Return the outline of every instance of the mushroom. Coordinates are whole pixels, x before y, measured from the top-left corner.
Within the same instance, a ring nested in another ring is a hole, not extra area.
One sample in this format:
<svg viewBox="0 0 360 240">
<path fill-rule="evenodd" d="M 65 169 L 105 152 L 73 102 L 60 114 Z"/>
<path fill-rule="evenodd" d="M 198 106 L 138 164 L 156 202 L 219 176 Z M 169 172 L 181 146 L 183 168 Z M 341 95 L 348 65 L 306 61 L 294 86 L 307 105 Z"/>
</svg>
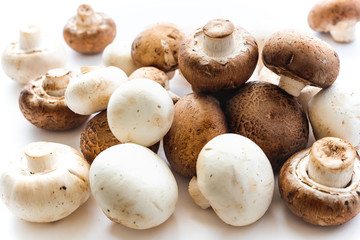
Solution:
<svg viewBox="0 0 360 240">
<path fill-rule="evenodd" d="M 348 86 L 344 84 L 337 83 L 326 89 L 324 89 L 317 93 L 310 101 L 308 107 L 308 111 L 309 119 L 313 129 L 314 136 L 316 139 L 320 139 L 324 137 L 338 137 L 347 141 L 355 147 L 359 147 L 360 143 L 360 111 L 359 107 L 360 103 L 360 96 L 357 89 L 354 85 Z"/>
<path fill-rule="evenodd" d="M 145 78 L 153 80 L 158 83 L 164 88 L 167 90 L 169 90 L 169 78 L 164 71 L 154 67 L 141 67 L 133 72 L 130 76 L 129 74 L 129 80 L 130 80 L 138 78 Z"/>
<path fill-rule="evenodd" d="M 279 85 L 279 81 L 280 79 L 279 75 L 276 74 L 272 71 L 266 67 L 262 67 L 258 74 L 258 80 L 274 84 L 275 85 Z"/>
<path fill-rule="evenodd" d="M 63 68 L 66 64 L 66 50 L 59 42 L 42 35 L 38 26 L 32 25 L 27 25 L 20 28 L 19 41 L 11 43 L 4 51 L 2 55 L 2 67 L 4 71 L 10 78 L 19 83 L 24 84 L 37 77 L 44 74 L 49 70 L 55 68 Z"/>
<path fill-rule="evenodd" d="M 250 78 L 256 66 L 258 57 L 258 49 L 255 38 L 249 33 L 241 27 L 235 27 L 229 20 L 221 19 L 212 19 L 204 27 L 197 30 L 183 42 L 180 48 L 179 59 L 179 67 L 181 72 L 185 78 L 191 85 L 193 90 L 197 92 L 218 92 L 222 90 L 229 90 L 237 88 Z"/>
<path fill-rule="evenodd" d="M 127 75 L 120 69 L 116 67 L 111 66 L 103 68 L 90 67 L 82 68 L 83 75 L 78 76 L 75 80 L 71 81 L 66 90 L 65 95 L 65 100 L 70 109 L 78 114 L 87 115 L 95 113 L 106 109 L 109 101 L 110 97 L 117 88 L 124 83 L 128 81 Z"/>
<path fill-rule="evenodd" d="M 172 215 L 175 210 L 178 198 L 178 190 L 176 181 L 172 173 L 164 161 L 157 155 L 147 148 L 133 143 L 126 143 L 113 146 L 100 153 L 95 159 L 91 166 L 89 177 L 92 194 L 106 216 L 114 222 L 122 224 L 127 227 L 137 229 L 148 229 L 159 225 L 164 222 Z"/>
<path fill-rule="evenodd" d="M 170 23 L 159 23 L 148 27 L 138 34 L 134 40 L 132 44 L 131 53 L 132 58 L 137 66 L 141 67 L 144 66 L 153 66 L 158 68 L 166 72 L 173 70 L 177 68 L 178 62 L 178 53 L 180 45 L 182 42 L 184 37 L 184 33 L 175 25 Z"/>
<path fill-rule="evenodd" d="M 88 54 L 92 54 L 97 53 L 103 51 L 106 46 L 112 42 L 115 37 L 116 33 L 116 26 L 114 21 L 110 17 L 103 13 L 94 12 L 91 6 L 83 4 L 78 7 L 77 11 L 77 15 L 68 20 L 68 21 L 64 27 L 63 32 L 64 39 L 69 46 L 76 51 L 80 53 Z"/>
<path fill-rule="evenodd" d="M 263 150 L 270 161 L 275 172 L 279 171 L 284 162 L 293 154 L 305 148 L 307 144 L 309 133 L 309 127 L 307 118 L 301 106 L 296 99 L 296 98 L 288 94 L 277 86 L 266 82 L 251 81 L 240 87 L 235 96 L 228 100 L 225 106 L 225 112 L 230 132 L 239 134 L 249 138 L 257 144 Z"/>
<path fill-rule="evenodd" d="M 91 164 L 98 154 L 108 148 L 114 145 L 120 144 L 121 142 L 115 138 L 110 129 L 108 123 L 107 118 L 107 114 L 106 110 L 99 113 L 91 119 L 87 123 L 81 133 L 80 142 L 80 149 L 88 163 Z M 160 144 L 158 142 L 148 148 L 157 153 Z"/>
<path fill-rule="evenodd" d="M 263 151 L 251 140 L 243 136 L 236 134 L 222 134 L 212 139 L 204 146 L 199 154 L 196 167 L 197 179 L 190 182 L 189 189 L 194 189 L 198 188 L 201 194 L 193 194 L 193 191 L 188 191 L 196 203 L 201 201 L 206 208 L 206 199 L 221 220 L 230 225 L 235 226 L 244 226 L 253 223 L 262 217 L 269 207 L 272 200 L 274 188 L 274 175 L 269 161 Z"/>
<path fill-rule="evenodd" d="M 134 79 L 124 84 L 113 93 L 108 104 L 107 114 L 109 126 L 111 131 L 117 139 L 123 143 L 131 142 L 146 146 L 150 146 L 161 140 L 171 127 L 174 115 L 174 105 L 171 98 L 163 87 L 154 81 L 149 79 Z"/>
<path fill-rule="evenodd" d="M 284 165 L 281 170 L 279 176 L 279 188 L 281 196 L 289 208 L 295 215 L 312 224 L 324 226 L 339 225 L 349 221 L 360 212 L 360 165 L 359 158 L 355 150 L 351 144 L 340 138 L 327 137 L 319 140 L 314 143 L 312 147 L 294 154 Z"/>
<path fill-rule="evenodd" d="M 48 130 L 66 130 L 74 128 L 84 123 L 88 119 L 89 115 L 79 115 L 70 110 L 65 101 L 64 93 L 70 81 L 74 77 L 72 72 L 63 68 L 51 69 L 44 75 L 38 77 L 26 84 L 20 93 L 19 100 L 19 106 L 22 113 L 27 120 L 37 127 Z"/>
<path fill-rule="evenodd" d="M 300 94 L 297 98 L 298 102 L 300 103 L 304 110 L 304 112 L 308 114 L 308 104 L 311 99 L 321 90 L 321 88 L 309 85 L 307 85 L 301 90 Z"/>
<path fill-rule="evenodd" d="M 199 153 L 204 145 L 210 140 L 216 136 L 227 132 L 227 125 L 225 116 L 218 101 L 209 95 L 198 93 L 190 93 L 179 100 L 175 105 L 174 119 L 171 128 L 164 137 L 163 142 L 164 152 L 169 163 L 174 170 L 183 176 L 188 177 L 192 177 L 196 175 L 196 163 Z"/>
<path fill-rule="evenodd" d="M 318 32 L 329 32 L 333 39 L 338 42 L 350 42 L 354 40 L 355 36 L 355 27 L 358 21 L 360 21 L 360 2 L 357 0 L 320 0 L 313 6 L 308 15 L 308 23 L 311 29 Z"/>
<path fill-rule="evenodd" d="M 339 71 L 339 58 L 335 50 L 323 41 L 309 34 L 294 30 L 285 30 L 274 33 L 265 43 L 262 53 L 263 62 L 265 66 L 280 76 L 280 81 L 279 86 L 290 94 L 297 97 L 302 89 L 307 85 L 311 85 L 323 88 L 329 87 L 337 78 Z"/>
<path fill-rule="evenodd" d="M 103 52 L 102 57 L 103 64 L 106 66 L 114 66 L 119 68 L 123 70 L 128 76 L 139 67 L 135 65 L 135 64 L 131 56 L 131 44 L 127 44 L 126 42 L 114 42 L 106 46 L 106 47 Z"/>
<path fill-rule="evenodd" d="M 3 171 L 0 177 L 0 194 L 5 204 L 12 213 L 18 217 L 27 221 L 34 222 L 51 222 L 59 220 L 69 215 L 73 212 L 87 200 L 90 195 L 90 190 L 88 174 L 89 174 L 89 165 L 79 152 L 69 146 L 57 143 L 47 142 L 34 142 L 27 145 L 24 149 L 20 157 L 10 163 L 9 167 Z"/>
</svg>

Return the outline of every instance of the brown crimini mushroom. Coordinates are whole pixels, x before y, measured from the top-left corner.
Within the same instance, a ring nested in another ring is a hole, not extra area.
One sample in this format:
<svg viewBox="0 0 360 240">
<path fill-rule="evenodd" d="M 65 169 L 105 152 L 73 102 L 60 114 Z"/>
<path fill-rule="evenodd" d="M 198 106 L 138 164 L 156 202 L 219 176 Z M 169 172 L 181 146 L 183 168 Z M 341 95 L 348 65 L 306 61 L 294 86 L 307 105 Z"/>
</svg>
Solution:
<svg viewBox="0 0 360 240">
<path fill-rule="evenodd" d="M 338 55 L 333 48 L 323 41 L 307 33 L 304 33 L 297 30 L 282 30 L 271 35 L 265 43 L 262 53 L 263 62 L 265 66 L 280 76 L 280 80 L 279 87 L 280 87 L 290 94 L 297 97 L 302 89 L 307 85 L 311 85 L 323 88 L 330 87 L 337 78 L 339 71 L 340 64 Z"/>
<path fill-rule="evenodd" d="M 310 11 L 308 15 L 308 23 L 311 28 L 315 31 L 320 32 L 329 32 L 335 41 L 340 42 L 350 42 L 354 40 L 355 34 L 355 26 L 358 21 L 360 21 L 360 1 L 356 0 L 321 0 L 316 3 Z"/>
<path fill-rule="evenodd" d="M 295 98 L 285 92 L 277 86 L 273 84 L 264 82 L 252 81 L 240 87 L 235 96 L 228 100 L 225 106 L 225 112 L 228 122 L 229 131 L 233 133 L 237 133 L 250 139 L 260 146 L 270 161 L 275 172 L 279 171 L 284 162 L 293 154 L 305 148 L 307 144 L 309 133 L 309 128 L 307 118 L 301 106 Z"/>
<path fill-rule="evenodd" d="M 329 226 L 334 225 L 339 225 L 347 222 L 357 215 L 360 211 L 360 161 L 355 149 L 349 143 L 342 139 L 331 137 L 319 139 L 311 147 L 295 154 L 283 165 L 279 175 L 279 189 L 282 198 L 293 213 L 305 221 L 315 225 Z"/>
<path fill-rule="evenodd" d="M 107 119 L 107 114 L 106 110 L 99 113 L 87 122 L 81 134 L 80 141 L 80 149 L 88 163 L 91 164 L 97 155 L 101 152 L 110 147 L 122 143 L 118 140 L 117 140 L 110 130 Z M 157 153 L 159 146 L 159 141 L 157 143 L 149 147 L 153 152 Z"/>
<path fill-rule="evenodd" d="M 175 105 L 175 113 L 173 123 L 170 129 L 163 140 L 164 151 L 168 161 L 173 169 L 180 174 L 186 177 L 192 177 L 196 175 L 196 164 L 198 155 L 205 144 L 214 137 L 227 132 L 227 127 L 226 120 L 219 103 L 216 99 L 208 95 L 195 93 L 190 93 L 179 100 Z"/>
<path fill-rule="evenodd" d="M 92 54 L 97 53 L 103 51 L 106 46 L 112 42 L 115 37 L 116 33 L 116 26 L 114 21 L 108 16 L 103 13 L 94 12 L 91 6 L 84 4 L 79 6 L 77 11 L 77 15 L 72 18 L 68 21 L 64 27 L 63 32 L 64 39 L 69 46 L 76 51 L 81 53 L 88 54 Z"/>
<path fill-rule="evenodd" d="M 61 68 L 49 70 L 45 75 L 38 77 L 26 84 L 20 94 L 19 101 L 19 107 L 25 118 L 37 127 L 48 130 L 66 130 L 74 128 L 82 124 L 88 119 L 89 115 L 79 115 L 70 110 L 66 104 L 64 94 L 69 82 L 73 76 L 70 70 Z"/>
<path fill-rule="evenodd" d="M 154 25 L 147 28 L 138 34 L 138 36 L 133 40 L 131 51 L 131 55 L 136 65 L 141 66 L 153 66 L 158 68 L 166 72 L 172 70 L 176 68 L 178 64 L 178 54 L 180 45 L 182 42 L 184 37 L 184 33 L 175 25 L 170 23 L 160 23 L 155 25 Z"/>
<path fill-rule="evenodd" d="M 255 38 L 248 32 L 240 27 L 235 27 L 229 20 L 219 19 L 215 19 L 208 22 L 204 27 L 197 30 L 183 42 L 180 48 L 179 59 L 179 67 L 181 72 L 188 82 L 192 85 L 192 89 L 197 92 L 217 92 L 223 90 L 229 90 L 237 88 L 250 78 L 256 66 L 258 57 L 258 49 Z"/>
<path fill-rule="evenodd" d="M 141 67 L 133 72 L 129 77 L 128 79 L 131 80 L 137 78 L 145 78 L 153 80 L 158 83 L 167 90 L 169 90 L 169 78 L 165 72 L 157 68 L 153 67 Z"/>
</svg>

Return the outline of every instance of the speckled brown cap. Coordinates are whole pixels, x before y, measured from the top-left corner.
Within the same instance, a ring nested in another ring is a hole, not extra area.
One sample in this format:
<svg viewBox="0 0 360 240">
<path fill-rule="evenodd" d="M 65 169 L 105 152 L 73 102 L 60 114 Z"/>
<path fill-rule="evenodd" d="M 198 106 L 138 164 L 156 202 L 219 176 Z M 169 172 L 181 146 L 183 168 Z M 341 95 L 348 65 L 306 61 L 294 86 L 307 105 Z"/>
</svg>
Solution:
<svg viewBox="0 0 360 240">
<path fill-rule="evenodd" d="M 357 156 L 355 166 L 354 175 L 350 184 L 344 188 L 326 188 L 320 185 L 313 185 L 312 181 L 307 178 L 306 167 L 300 167 L 308 157 L 311 147 L 295 154 L 288 160 L 284 164 L 279 174 L 279 190 L 282 198 L 293 213 L 307 222 L 312 224 L 325 226 L 338 225 L 342 224 L 350 220 L 360 212 L 360 199 L 359 160 Z"/>
<path fill-rule="evenodd" d="M 68 21 L 64 27 L 63 32 L 64 39 L 69 46 L 76 51 L 81 53 L 88 54 L 92 54 L 100 52 L 104 50 L 106 46 L 110 44 L 115 37 L 116 33 L 116 26 L 114 21 L 110 17 L 103 13 L 95 13 L 89 5 L 84 4 L 79 6 L 77 15 L 72 18 Z"/>
<path fill-rule="evenodd" d="M 174 170 L 183 176 L 188 177 L 192 177 L 196 175 L 196 164 L 198 155 L 204 145 L 214 137 L 227 132 L 227 126 L 225 117 L 221 109 L 218 101 L 214 98 L 208 95 L 203 94 L 191 93 L 181 98 L 175 105 L 175 113 L 173 123 L 169 131 L 165 136 L 163 140 L 164 151 L 168 161 Z"/>
<path fill-rule="evenodd" d="M 129 75 L 129 80 L 131 80 L 137 78 L 145 78 L 153 80 L 158 83 L 163 87 L 168 90 L 169 90 L 169 78 L 167 74 L 163 71 L 155 67 L 141 67 Z"/>
<path fill-rule="evenodd" d="M 309 34 L 296 30 L 284 30 L 275 33 L 269 37 L 264 46 L 262 53 L 263 62 L 265 66 L 274 72 L 279 75 L 283 75 L 301 82 L 305 85 L 311 85 L 323 88 L 330 87 L 337 78 L 339 72 L 340 64 L 338 55 L 335 50 L 323 41 Z"/>
<path fill-rule="evenodd" d="M 96 115 L 91 119 L 87 123 L 84 128 L 81 134 L 80 141 L 80 148 L 86 160 L 91 164 L 97 155 L 101 152 L 110 147 L 122 143 L 118 140 L 117 140 L 110 130 L 107 119 L 107 111 L 102 111 Z M 148 148 L 157 153 L 159 146 L 159 142 L 156 143 Z"/>
<path fill-rule="evenodd" d="M 230 21 L 221 19 L 216 19 L 208 22 L 204 27 L 197 30 L 192 35 L 187 37 L 184 42 L 180 47 L 179 60 L 179 67 L 181 72 L 187 81 L 191 84 L 192 88 L 195 92 L 216 92 L 235 89 L 248 80 L 251 76 L 256 66 L 258 58 L 258 49 L 255 38 L 243 28 L 233 26 Z M 229 50 L 228 54 L 221 56 L 210 56 L 203 48 L 205 37 L 217 39 L 222 39 L 230 36 L 234 41 L 233 46 L 233 50 Z M 219 32 L 211 31 L 211 28 L 220 24 L 223 26 L 223 30 Z"/>
<path fill-rule="evenodd" d="M 229 131 L 247 137 L 256 143 L 264 152 L 270 161 L 275 172 L 279 171 L 284 162 L 292 155 L 296 152 L 305 148 L 307 144 L 309 132 L 309 128 L 307 118 L 301 106 L 295 98 L 284 91 L 277 86 L 266 82 L 251 81 L 240 87 L 236 95 L 227 101 L 225 108 L 225 112 L 228 122 Z"/>
</svg>

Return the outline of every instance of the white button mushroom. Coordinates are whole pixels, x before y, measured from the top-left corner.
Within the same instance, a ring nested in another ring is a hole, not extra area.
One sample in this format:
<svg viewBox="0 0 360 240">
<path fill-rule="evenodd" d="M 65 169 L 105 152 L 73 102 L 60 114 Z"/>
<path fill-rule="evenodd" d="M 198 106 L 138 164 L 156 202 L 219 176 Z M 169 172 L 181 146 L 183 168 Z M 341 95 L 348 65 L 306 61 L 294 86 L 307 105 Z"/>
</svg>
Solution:
<svg viewBox="0 0 360 240">
<path fill-rule="evenodd" d="M 207 207 L 203 200 L 197 198 L 205 197 L 218 216 L 226 223 L 235 226 L 242 226 L 250 224 L 256 221 L 262 217 L 268 208 L 272 200 L 274 185 L 274 177 L 272 168 L 269 161 L 263 151 L 253 142 L 249 139 L 240 135 L 234 134 L 224 134 L 216 137 L 211 140 L 204 146 L 199 155 L 197 162 L 197 181 L 192 181 L 191 184 L 198 184 L 199 189 L 202 194 L 193 195 L 198 191 L 190 191 L 196 203 L 200 203 L 202 207 Z M 194 189 L 191 185 L 189 188 Z"/>
<path fill-rule="evenodd" d="M 359 147 L 360 143 L 360 111 L 359 107 L 360 103 L 360 96 L 355 86 L 348 87 L 345 84 L 337 83 L 330 87 L 319 92 L 310 100 L 308 107 L 308 113 L 310 122 L 312 126 L 315 138 L 318 139 L 325 137 L 338 137 L 347 141 L 355 147 Z"/>
<path fill-rule="evenodd" d="M 76 113 L 84 115 L 89 115 L 106 109 L 109 101 L 110 97 L 116 89 L 122 84 L 128 80 L 127 75 L 119 68 L 110 66 L 105 68 L 88 67 L 82 69 L 83 74 L 76 78 L 71 81 L 68 86 L 65 93 L 65 101 L 69 108 Z"/>
<path fill-rule="evenodd" d="M 44 74 L 49 70 L 55 68 L 63 68 L 66 64 L 66 52 L 64 47 L 58 42 L 41 35 L 39 27 L 34 25 L 26 25 L 20 29 L 20 33 L 19 42 L 13 42 L 5 49 L 2 55 L 2 66 L 5 73 L 12 79 L 22 84 L 24 84 L 36 77 Z"/>
<path fill-rule="evenodd" d="M 109 126 L 111 131 L 118 140 L 124 143 L 131 142 L 146 146 L 152 145 L 163 138 L 170 128 L 172 124 L 174 116 L 174 105 L 172 100 L 168 93 L 161 85 L 150 79 L 133 79 L 120 87 L 114 92 L 109 101 L 107 113 Z"/>
<path fill-rule="evenodd" d="M 100 153 L 92 163 L 90 171 L 90 183 L 92 194 L 106 216 L 111 220 L 117 223 L 120 223 L 130 228 L 139 229 L 145 229 L 154 227 L 166 221 L 173 213 L 177 204 L 178 194 L 178 188 L 174 176 L 164 161 L 157 155 L 147 148 L 133 143 L 126 143 L 113 146 Z"/>
<path fill-rule="evenodd" d="M 34 222 L 51 222 L 59 220 L 69 215 L 87 200 L 90 194 L 90 189 L 88 177 L 89 171 L 89 165 L 79 152 L 72 148 L 62 144 L 47 142 L 35 142 L 26 146 L 20 158 L 10 164 L 9 168 L 5 170 L 0 176 L 0 191 L 2 199 L 9 209 L 12 212 L 18 217 L 27 221 Z"/>
</svg>

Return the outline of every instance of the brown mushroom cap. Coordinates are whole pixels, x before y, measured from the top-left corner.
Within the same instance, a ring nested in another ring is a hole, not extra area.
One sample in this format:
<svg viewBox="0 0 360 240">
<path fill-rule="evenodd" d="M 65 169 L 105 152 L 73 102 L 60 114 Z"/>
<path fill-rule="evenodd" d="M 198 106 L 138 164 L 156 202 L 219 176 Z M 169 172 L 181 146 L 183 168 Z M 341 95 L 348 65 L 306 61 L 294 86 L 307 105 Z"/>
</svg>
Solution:
<svg viewBox="0 0 360 240">
<path fill-rule="evenodd" d="M 153 67 L 141 67 L 133 72 L 129 77 L 128 79 L 130 80 L 138 78 L 145 78 L 153 80 L 158 83 L 163 87 L 168 90 L 169 88 L 169 78 L 165 72 L 157 68 Z"/>
<path fill-rule="evenodd" d="M 308 157 L 311 147 L 295 154 L 288 160 L 284 164 L 279 174 L 279 190 L 282 198 L 293 213 L 307 222 L 317 225 L 329 226 L 332 225 L 340 225 L 350 220 L 360 212 L 360 188 L 359 175 L 360 171 L 359 164 L 359 158 L 356 157 L 356 169 L 353 173 L 357 176 L 352 178 L 352 182 L 344 188 L 330 188 L 326 189 L 317 187 L 310 182 L 312 181 L 305 181 L 299 172 L 299 165 Z M 307 175 L 305 170 L 303 174 Z"/>
<path fill-rule="evenodd" d="M 165 136 L 163 140 L 164 151 L 168 161 L 173 169 L 180 174 L 186 177 L 192 177 L 196 175 L 196 164 L 198 155 L 204 145 L 214 137 L 227 132 L 227 126 L 225 117 L 221 109 L 218 101 L 213 97 L 203 94 L 191 93 L 181 98 L 175 105 L 175 113 L 173 123 L 169 131 Z"/>
<path fill-rule="evenodd" d="M 114 39 L 116 34 L 116 26 L 114 21 L 110 17 L 103 13 L 95 13 L 89 5 L 84 4 L 79 6 L 77 15 L 70 19 L 64 27 L 63 32 L 64 39 L 69 46 L 76 51 L 81 53 L 88 54 L 92 54 L 100 52 L 104 50 L 107 45 L 111 43 Z"/>
<path fill-rule="evenodd" d="M 176 68 L 178 64 L 178 53 L 180 45 L 182 42 L 184 37 L 184 33 L 175 25 L 170 23 L 161 23 L 154 25 L 147 28 L 138 34 L 138 35 L 134 40 L 132 44 L 131 55 L 136 65 L 141 66 L 153 66 L 158 68 L 166 72 L 167 71 L 172 70 Z"/>
<path fill-rule="evenodd" d="M 283 75 L 301 82 L 305 85 L 312 85 L 323 88 L 329 87 L 337 78 L 339 71 L 340 64 L 338 55 L 336 51 L 323 41 L 309 34 L 294 30 L 284 30 L 275 33 L 267 39 L 263 48 L 262 55 L 263 61 L 265 66 L 274 72 L 279 75 Z"/>
<path fill-rule="evenodd" d="M 314 31 L 323 32 L 329 32 L 333 27 L 341 22 L 356 22 L 360 21 L 360 1 L 356 0 L 323 0 L 318 2 L 313 6 L 308 15 L 308 21 L 309 25 Z"/>
<path fill-rule="evenodd" d="M 19 106 L 22 113 L 27 120 L 37 127 L 48 130 L 66 130 L 74 128 L 85 122 L 90 117 L 87 115 L 79 115 L 70 110 L 66 105 L 64 96 L 55 96 L 49 95 L 47 91 L 44 88 L 44 81 L 47 75 L 43 75 L 32 80 L 26 85 L 24 87 L 20 93 L 19 100 Z M 53 86 L 47 86 L 50 91 Z"/>
<path fill-rule="evenodd" d="M 180 47 L 179 60 L 179 67 L 181 72 L 188 82 L 192 85 L 192 89 L 196 92 L 218 92 L 224 90 L 231 90 L 240 86 L 250 78 L 256 66 L 258 58 L 258 49 L 255 38 L 243 28 L 231 26 L 228 20 L 217 19 L 211 21 L 203 27 L 195 31 L 195 33 L 188 37 Z M 209 37 L 220 38 L 226 37 L 232 35 L 235 42 L 235 47 L 233 52 L 226 56 L 220 57 L 209 56 L 202 48 L 203 40 L 205 35 Z M 215 33 L 209 29 L 214 26 L 213 21 L 217 22 L 215 25 L 222 22 L 224 26 L 223 31 Z"/>
<path fill-rule="evenodd" d="M 99 154 L 106 149 L 110 147 L 122 143 L 118 140 L 117 140 L 110 130 L 107 119 L 107 114 L 106 110 L 99 113 L 87 122 L 81 134 L 80 141 L 80 149 L 88 163 L 91 164 L 98 154 Z M 158 151 L 160 143 L 159 142 L 149 147 L 152 151 L 156 153 Z"/>
<path fill-rule="evenodd" d="M 228 122 L 229 132 L 236 133 L 244 136 L 254 141 L 264 152 L 270 161 L 275 172 L 279 171 L 284 162 L 294 153 L 305 148 L 307 144 L 309 132 L 309 128 L 307 118 L 301 106 L 296 99 L 282 90 L 277 86 L 270 83 L 254 81 L 247 83 L 241 87 L 239 89 L 235 96 L 228 100 L 225 106 L 225 112 Z"/>
</svg>

